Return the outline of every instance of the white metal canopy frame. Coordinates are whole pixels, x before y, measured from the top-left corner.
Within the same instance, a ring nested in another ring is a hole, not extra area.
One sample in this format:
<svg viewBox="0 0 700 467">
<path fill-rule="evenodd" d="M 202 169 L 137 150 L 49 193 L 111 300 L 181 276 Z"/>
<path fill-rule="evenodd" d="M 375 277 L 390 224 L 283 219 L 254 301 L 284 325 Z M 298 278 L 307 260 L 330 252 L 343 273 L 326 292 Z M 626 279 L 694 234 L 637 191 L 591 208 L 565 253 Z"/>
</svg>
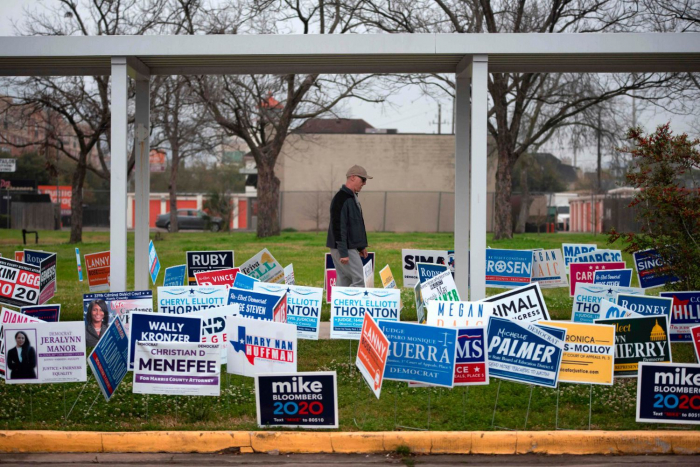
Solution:
<svg viewBox="0 0 700 467">
<path fill-rule="evenodd" d="M 456 82 L 455 229 L 456 282 L 462 297 L 467 297 L 468 283 L 471 276 L 471 301 L 485 298 L 488 73 L 511 72 L 589 72 L 593 73 L 634 72 L 700 72 L 700 34 L 639 34 L 444 34 L 278 35 L 31 37 L 0 37 L 0 76 L 32 76 L 111 75 L 111 218 L 110 223 L 111 291 L 127 290 L 127 138 L 128 78 L 135 79 L 136 160 L 135 227 L 135 290 L 148 288 L 149 198 L 149 83 L 151 75 L 334 73 L 454 73 Z"/>
</svg>

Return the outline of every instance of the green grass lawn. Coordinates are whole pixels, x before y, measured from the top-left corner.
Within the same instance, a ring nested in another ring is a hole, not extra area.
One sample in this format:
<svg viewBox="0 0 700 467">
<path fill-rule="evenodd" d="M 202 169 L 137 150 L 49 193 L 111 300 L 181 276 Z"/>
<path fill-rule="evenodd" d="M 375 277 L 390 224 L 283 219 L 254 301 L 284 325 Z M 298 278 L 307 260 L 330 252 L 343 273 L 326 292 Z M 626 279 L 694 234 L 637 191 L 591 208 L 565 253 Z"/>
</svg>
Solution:
<svg viewBox="0 0 700 467">
<path fill-rule="evenodd" d="M 535 430 L 588 429 L 590 386 L 561 383 L 559 391 L 536 387 L 532 392 L 529 386 L 508 382 L 499 383 L 494 378 L 489 386 L 450 389 L 434 388 L 408 388 L 405 383 L 385 381 L 379 401 L 366 386 L 353 365 L 358 343 L 351 341 L 311 341 L 299 340 L 299 371 L 333 370 L 338 372 L 340 428 L 344 430 L 390 430 L 411 427 L 438 430 L 490 430 L 492 426 L 513 429 L 526 428 Z M 214 430 L 257 429 L 253 379 L 230 375 L 223 376 L 221 397 L 160 396 L 131 394 L 131 373 L 129 373 L 111 401 L 106 403 L 88 369 L 88 383 L 0 386 L 0 429 L 128 430 Z M 240 264 L 266 246 L 283 266 L 293 262 L 297 284 L 323 287 L 325 233 L 287 233 L 268 239 L 257 239 L 253 233 L 205 233 L 151 234 L 163 268 L 185 263 L 185 252 L 192 250 L 235 250 L 235 264 Z M 58 291 L 52 302 L 62 304 L 61 320 L 82 320 L 82 294 L 89 292 L 87 282 L 78 282 L 74 248 L 79 247 L 82 254 L 109 250 L 109 232 L 89 232 L 84 234 L 84 244 L 68 245 L 69 232 L 41 231 L 39 245 L 26 246 L 58 253 Z M 593 429 L 638 429 L 652 427 L 635 423 L 636 379 L 621 379 L 611 387 L 595 386 L 592 393 L 591 424 Z M 376 284 L 380 284 L 378 270 L 389 263 L 398 284 L 402 283 L 401 250 L 405 248 L 428 249 L 450 249 L 454 247 L 452 234 L 370 233 L 370 250 L 377 253 Z M 560 248 L 562 243 L 597 243 L 600 248 L 607 247 L 606 237 L 581 234 L 525 234 L 506 241 L 494 241 L 490 235 L 487 244 L 494 248 Z M 570 320 L 572 303 L 566 288 L 544 290 L 546 302 L 553 319 Z M 15 250 L 21 250 L 21 232 L 0 230 L 0 254 L 13 259 Z M 691 344 L 672 344 L 673 361 L 695 362 Z M 416 320 L 412 290 L 404 289 L 402 320 Z M 133 290 L 133 236 L 128 235 L 128 288 Z M 328 305 L 324 305 L 323 320 L 329 319 Z M 487 289 L 488 296 L 498 293 L 503 289 Z M 622 254 L 628 265 L 632 264 L 631 255 Z M 493 416 L 498 391 L 498 408 Z"/>
</svg>

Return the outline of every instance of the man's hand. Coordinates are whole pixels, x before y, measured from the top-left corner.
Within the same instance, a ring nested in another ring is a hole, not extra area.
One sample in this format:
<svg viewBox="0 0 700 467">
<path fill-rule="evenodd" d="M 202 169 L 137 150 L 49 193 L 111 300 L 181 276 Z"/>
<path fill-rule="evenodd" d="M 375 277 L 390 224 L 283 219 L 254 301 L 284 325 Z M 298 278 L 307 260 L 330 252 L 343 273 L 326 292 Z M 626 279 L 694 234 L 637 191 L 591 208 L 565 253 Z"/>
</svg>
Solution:
<svg viewBox="0 0 700 467">
<path fill-rule="evenodd" d="M 359 252 L 359 253 L 362 258 L 366 258 L 368 257 L 368 253 L 366 247 Z"/>
<path fill-rule="evenodd" d="M 344 257 L 346 258 L 340 258 L 340 262 L 343 264 L 348 264 L 349 262 L 349 257 Z"/>
</svg>

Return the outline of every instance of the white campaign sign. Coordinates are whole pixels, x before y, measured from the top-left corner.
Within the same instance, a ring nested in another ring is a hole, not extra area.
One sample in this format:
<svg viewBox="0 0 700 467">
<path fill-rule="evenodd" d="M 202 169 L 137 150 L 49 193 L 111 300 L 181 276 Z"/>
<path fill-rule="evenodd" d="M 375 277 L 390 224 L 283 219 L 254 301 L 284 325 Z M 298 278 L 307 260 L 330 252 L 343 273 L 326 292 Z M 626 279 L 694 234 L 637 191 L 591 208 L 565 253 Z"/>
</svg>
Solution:
<svg viewBox="0 0 700 467">
<path fill-rule="evenodd" d="M 331 339 L 350 339 L 359 340 L 364 319 L 364 314 L 369 313 L 375 320 L 400 321 L 400 289 L 375 289 L 344 287 L 335 286 L 332 291 L 331 304 L 331 330 L 330 335 Z"/>
<path fill-rule="evenodd" d="M 194 312 L 190 315 L 202 318 L 201 343 L 216 344 L 220 346 L 221 352 L 221 363 L 226 365 L 226 347 L 228 340 L 226 332 L 226 322 L 229 316 L 237 316 L 240 307 L 236 304 L 220 307 L 207 309 Z"/>
<path fill-rule="evenodd" d="M 222 306 L 228 304 L 228 290 L 226 286 L 222 285 L 214 286 L 194 286 L 172 287 L 158 287 L 158 313 L 180 314 L 184 314 L 196 311 Z"/>
<path fill-rule="evenodd" d="M 133 376 L 133 392 L 139 394 L 185 395 L 220 396 L 220 347 L 216 344 L 161 342 L 146 342 L 140 341 L 136 343 Z"/>
<path fill-rule="evenodd" d="M 319 288 L 289 285 L 273 284 L 257 282 L 253 285 L 253 291 L 267 293 L 287 294 L 287 323 L 297 326 L 297 335 L 299 339 L 303 339 L 318 340 L 321 314 L 323 289 Z"/>
<path fill-rule="evenodd" d="M 263 282 L 280 283 L 284 283 L 285 279 L 285 273 L 283 268 L 266 248 L 259 252 L 247 261 L 239 266 L 241 273 Z"/>
<path fill-rule="evenodd" d="M 420 284 L 421 295 L 424 304 L 428 304 L 431 300 L 446 301 L 458 301 L 460 300 L 458 291 L 451 272 L 447 270 L 431 278 Z"/>
<path fill-rule="evenodd" d="M 539 283 L 541 288 L 545 288 L 568 287 L 568 281 L 566 273 L 566 268 L 562 254 L 560 249 L 553 249 L 549 250 L 538 250 L 533 252 L 533 264 L 531 281 Z"/>
<path fill-rule="evenodd" d="M 427 319 L 426 324 L 430 326 L 464 328 L 468 327 L 487 326 L 489 317 L 493 314 L 493 304 L 484 302 L 452 301 L 440 301 L 432 300 L 427 303 Z"/>
<path fill-rule="evenodd" d="M 499 317 L 526 323 L 536 323 L 537 321 L 550 319 L 546 305 L 538 283 L 528 285 L 487 298 L 482 301 L 493 304 L 493 316 Z"/>
<path fill-rule="evenodd" d="M 419 281 L 417 265 L 420 262 L 424 263 L 443 264 L 449 267 L 449 269 L 454 273 L 453 258 L 448 250 L 426 250 L 402 249 L 402 255 L 403 263 L 402 267 L 403 273 L 403 287 L 407 288 L 415 286 Z"/>
<path fill-rule="evenodd" d="M 227 372 L 233 374 L 252 377 L 258 374 L 297 372 L 297 335 L 296 326 L 286 323 L 258 320 L 240 317 L 228 317 L 227 322 L 227 333 L 229 340 L 227 347 Z"/>
<path fill-rule="evenodd" d="M 10 309 L 3 307 L 0 316 L 0 377 L 5 378 L 5 351 L 4 330 L 4 326 L 7 324 L 43 322 L 42 321 L 31 317 Z M 10 346 L 14 345 L 11 341 Z"/>
</svg>

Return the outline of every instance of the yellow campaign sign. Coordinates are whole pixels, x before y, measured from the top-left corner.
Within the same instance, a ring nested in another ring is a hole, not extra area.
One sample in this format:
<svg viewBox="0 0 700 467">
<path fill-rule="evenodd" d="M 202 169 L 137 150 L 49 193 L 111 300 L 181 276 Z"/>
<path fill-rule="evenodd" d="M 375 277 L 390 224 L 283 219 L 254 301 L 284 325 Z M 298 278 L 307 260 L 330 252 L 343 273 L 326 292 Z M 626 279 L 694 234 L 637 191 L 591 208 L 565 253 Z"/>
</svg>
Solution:
<svg viewBox="0 0 700 467">
<path fill-rule="evenodd" d="M 397 288 L 396 283 L 394 279 L 389 265 L 386 265 L 380 272 L 380 277 L 382 282 L 383 288 Z"/>
<path fill-rule="evenodd" d="M 539 324 L 567 329 L 565 345 L 560 371 L 559 382 L 587 384 L 612 385 L 613 381 L 615 346 L 615 327 L 611 325 L 588 324 L 560 321 L 540 321 Z"/>
</svg>

